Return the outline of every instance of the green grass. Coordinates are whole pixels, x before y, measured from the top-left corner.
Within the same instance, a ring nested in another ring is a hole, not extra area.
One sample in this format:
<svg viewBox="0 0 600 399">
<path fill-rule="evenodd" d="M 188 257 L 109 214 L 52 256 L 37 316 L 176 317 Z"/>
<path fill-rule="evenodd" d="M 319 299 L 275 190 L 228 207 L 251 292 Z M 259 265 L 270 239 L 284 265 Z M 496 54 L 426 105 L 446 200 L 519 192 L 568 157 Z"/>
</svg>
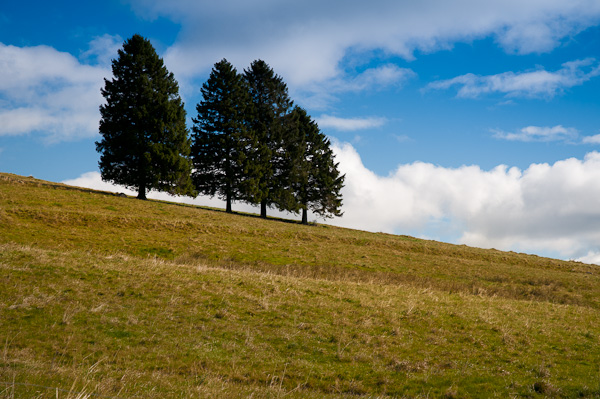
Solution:
<svg viewBox="0 0 600 399">
<path fill-rule="evenodd" d="M 195 397 L 311 398 L 442 397 L 450 398 L 523 397 L 600 397 L 600 270 L 596 266 L 491 250 L 485 250 L 383 234 L 376 234 L 322 225 L 306 226 L 287 221 L 259 219 L 253 215 L 230 215 L 221 211 L 155 201 L 142 201 L 0 173 L 0 398 L 38 397 L 43 398 L 111 397 L 130 398 Z"/>
</svg>

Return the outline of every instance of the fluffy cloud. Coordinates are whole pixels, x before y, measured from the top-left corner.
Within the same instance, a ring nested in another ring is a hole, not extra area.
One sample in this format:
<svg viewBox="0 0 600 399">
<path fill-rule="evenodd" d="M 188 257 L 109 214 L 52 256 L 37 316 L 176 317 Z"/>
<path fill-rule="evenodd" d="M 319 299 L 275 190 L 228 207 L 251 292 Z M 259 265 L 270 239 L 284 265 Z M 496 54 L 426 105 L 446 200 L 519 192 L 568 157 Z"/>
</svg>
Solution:
<svg viewBox="0 0 600 399">
<path fill-rule="evenodd" d="M 594 264 L 600 265 L 600 252 L 590 251 L 586 254 L 586 255 L 576 259 L 574 259 L 580 262 Z"/>
<path fill-rule="evenodd" d="M 459 86 L 457 97 L 475 98 L 485 94 L 492 94 L 496 93 L 503 94 L 509 97 L 552 97 L 566 89 L 579 85 L 600 74 L 600 65 L 593 59 L 585 59 L 570 62 L 563 64 L 561 69 L 554 72 L 549 72 L 543 69 L 519 73 L 509 72 L 494 75 L 482 76 L 471 74 L 462 75 L 451 79 L 433 82 L 428 85 L 426 89 L 448 89 L 454 86 Z"/>
<path fill-rule="evenodd" d="M 327 115 L 322 115 L 316 120 L 320 128 L 331 128 L 340 131 L 352 131 L 376 128 L 384 125 L 388 121 L 384 118 L 373 117 L 367 118 L 343 118 Z"/>
<path fill-rule="evenodd" d="M 61 141 L 93 136 L 98 130 L 99 112 L 98 108 L 102 101 L 100 89 L 103 84 L 103 78 L 110 75 L 110 70 L 106 64 L 83 64 L 73 56 L 46 46 L 26 47 L 17 47 L 0 43 L 0 100 L 3 106 L 0 110 L 0 136 L 21 135 L 42 131 L 47 141 Z M 103 55 L 96 53 L 108 44 L 108 37 L 103 37 L 103 46 L 98 43 L 87 53 L 86 57 L 96 57 L 100 60 L 104 60 Z"/>
<path fill-rule="evenodd" d="M 410 234 L 481 247 L 539 253 L 571 259 L 592 259 L 593 253 L 599 253 L 600 232 L 597 228 L 600 218 L 598 203 L 600 196 L 600 153 L 590 152 L 584 160 L 568 159 L 552 164 L 533 164 L 525 170 L 501 165 L 489 171 L 482 170 L 477 166 L 465 166 L 458 168 L 446 168 L 427 163 L 417 162 L 400 166 L 388 176 L 379 176 L 365 168 L 356 150 L 349 144 L 337 144 L 334 149 L 341 168 L 346 175 L 346 185 L 343 190 L 344 200 L 344 216 L 331 222 L 340 226 L 393 233 Z"/>
<path fill-rule="evenodd" d="M 134 10 L 145 18 L 167 17 L 181 24 L 182 30 L 176 42 L 166 54 L 166 60 L 178 77 L 194 77 L 201 71 L 208 71 L 215 62 L 225 56 L 239 68 L 247 66 L 254 58 L 262 58 L 272 66 L 294 87 L 340 77 L 340 64 L 350 51 L 360 52 L 376 49 L 385 53 L 411 59 L 415 50 L 430 52 L 451 47 L 453 43 L 491 36 L 507 51 L 521 54 L 551 51 L 565 39 L 597 23 L 600 18 L 600 3 L 594 0 L 534 0 L 525 2 L 514 0 L 461 0 L 450 2 L 443 0 L 427 0 L 416 2 L 403 2 L 388 0 L 375 0 L 368 2 L 353 0 L 287 2 L 230 0 L 221 2 L 180 0 L 164 1 L 130 0 Z"/>
<path fill-rule="evenodd" d="M 457 168 L 446 168 L 422 162 L 401 165 L 389 176 L 379 176 L 365 167 L 355 149 L 349 143 L 334 143 L 334 151 L 341 170 L 346 176 L 343 198 L 343 217 L 332 219 L 327 222 L 335 225 L 378 232 L 413 235 L 486 248 L 521 251 L 589 262 L 600 262 L 600 232 L 597 227 L 600 222 L 600 208 L 597 203 L 600 196 L 600 152 L 591 152 L 582 160 L 571 158 L 551 164 L 532 164 L 526 170 L 501 165 L 487 171 L 477 166 L 464 166 Z M 135 193 L 102 181 L 98 172 L 91 172 L 63 183 L 117 192 Z M 149 193 L 150 198 L 224 208 L 224 203 L 218 199 L 173 197 L 163 193 Z M 234 204 L 234 210 L 258 213 L 258 209 L 246 204 Z M 297 216 L 271 211 L 270 215 L 292 218 Z"/>
<path fill-rule="evenodd" d="M 525 2 L 514 0 L 495 0 L 484 2 L 478 0 L 401 2 L 388 0 L 360 1 L 322 1 L 288 2 L 228 0 L 223 2 L 179 0 L 167 2 L 155 0 L 130 0 L 133 10 L 145 18 L 167 17 L 182 26 L 176 40 L 164 54 L 165 61 L 181 83 L 182 97 L 196 95 L 199 80 L 204 80 L 214 63 L 225 56 L 241 70 L 257 57 L 266 60 L 287 81 L 294 98 L 311 109 L 325 109 L 342 93 L 399 86 L 415 75 L 413 71 L 389 64 L 363 71 L 364 64 L 357 65 L 351 54 L 359 54 L 364 61 L 372 53 L 413 59 L 415 51 L 431 52 L 449 48 L 456 42 L 492 37 L 509 52 L 524 53 L 549 51 L 571 36 L 600 21 L 600 3 L 594 0 L 536 0 Z M 0 45 L 0 63 L 3 73 L 0 77 L 0 135 L 19 135 L 42 131 L 48 141 L 58 141 L 96 135 L 102 78 L 110 75 L 108 62 L 122 42 L 120 37 L 105 35 L 92 40 L 89 49 L 76 57 L 45 46 L 23 47 Z M 459 96 L 477 96 L 491 91 L 508 95 L 551 96 L 598 74 L 598 66 L 587 59 L 564 65 L 559 71 L 550 72 L 543 70 L 487 76 L 465 75 L 449 81 L 437 82 L 438 88 L 460 85 Z"/>
<path fill-rule="evenodd" d="M 97 130 L 99 117 L 98 107 L 101 102 L 100 87 L 106 73 L 105 69 L 80 64 L 73 56 L 44 46 L 21 48 L 0 44 L 0 63 L 4 72 L 0 77 L 0 94 L 5 105 L 0 112 L 0 135 L 20 135 L 43 130 L 51 141 L 83 136 L 92 136 Z"/>
<path fill-rule="evenodd" d="M 574 128 L 566 128 L 560 125 L 552 127 L 546 127 L 530 126 L 520 129 L 517 133 L 507 132 L 500 130 L 493 130 L 495 138 L 513 141 L 531 142 L 536 141 L 540 142 L 559 141 L 574 141 L 578 136 L 578 130 Z M 586 139 L 591 140 L 591 138 L 584 138 L 584 144 Z"/>
</svg>

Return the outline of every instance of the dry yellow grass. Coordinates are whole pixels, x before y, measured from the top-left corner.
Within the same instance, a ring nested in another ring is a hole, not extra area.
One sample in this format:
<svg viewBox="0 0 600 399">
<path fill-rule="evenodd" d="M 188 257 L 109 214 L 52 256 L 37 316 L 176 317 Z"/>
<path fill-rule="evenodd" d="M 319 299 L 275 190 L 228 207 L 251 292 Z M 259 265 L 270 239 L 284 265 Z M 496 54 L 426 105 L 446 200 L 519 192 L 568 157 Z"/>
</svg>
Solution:
<svg viewBox="0 0 600 399">
<path fill-rule="evenodd" d="M 255 398 L 420 397 L 600 397 L 600 347 L 599 278 L 598 267 L 535 257 L 323 226 L 307 226 L 174 204 L 140 201 L 8 175 L 0 175 L 0 397 L 99 397 L 251 397 Z"/>
</svg>

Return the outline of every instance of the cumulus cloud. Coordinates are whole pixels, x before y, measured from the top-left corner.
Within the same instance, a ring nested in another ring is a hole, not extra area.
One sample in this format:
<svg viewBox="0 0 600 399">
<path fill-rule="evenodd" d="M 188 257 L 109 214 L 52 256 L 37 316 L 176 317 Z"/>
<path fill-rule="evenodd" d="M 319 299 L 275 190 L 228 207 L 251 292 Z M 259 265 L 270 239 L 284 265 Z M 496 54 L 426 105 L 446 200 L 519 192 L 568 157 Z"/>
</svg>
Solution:
<svg viewBox="0 0 600 399">
<path fill-rule="evenodd" d="M 105 65 L 91 65 L 83 64 L 72 55 L 47 46 L 19 47 L 0 43 L 0 94 L 3 104 L 0 114 L 0 136 L 11 136 L 27 134 L 40 131 L 48 142 L 76 139 L 95 135 L 98 130 L 99 113 L 98 108 L 102 101 L 100 90 L 104 77 L 110 75 L 110 69 Z"/>
<path fill-rule="evenodd" d="M 558 125 L 553 127 L 546 127 L 530 126 L 522 128 L 516 133 L 499 130 L 493 130 L 495 138 L 512 141 L 532 142 L 567 141 L 574 141 L 578 136 L 578 130 L 574 128 L 566 128 L 561 125 Z"/>
<path fill-rule="evenodd" d="M 65 180 L 60 183 L 78 187 L 89 188 L 97 190 L 118 193 L 124 193 L 133 196 L 138 195 L 135 191 L 126 188 L 122 186 L 116 185 L 109 182 L 106 182 L 101 179 L 101 174 L 98 172 L 87 172 L 76 178 Z"/>
<path fill-rule="evenodd" d="M 300 86 L 315 82 L 322 82 L 341 76 L 340 64 L 349 51 L 381 50 L 386 54 L 412 59 L 416 50 L 428 52 L 449 48 L 457 41 L 468 42 L 478 38 L 493 37 L 506 51 L 523 54 L 551 51 L 565 39 L 600 21 L 600 3 L 594 0 L 535 0 L 526 2 L 514 0 L 495 0 L 482 2 L 478 0 L 401 2 L 389 0 L 375 0 L 368 2 L 353 0 L 287 2 L 230 0 L 221 2 L 180 0 L 166 2 L 155 0 L 130 0 L 132 7 L 139 15 L 149 19 L 164 16 L 182 25 L 182 30 L 176 42 L 167 52 L 166 60 L 178 77 L 194 77 L 201 71 L 208 71 L 214 62 L 226 57 L 239 68 L 245 67 L 255 58 L 264 59 L 293 86 Z"/>
<path fill-rule="evenodd" d="M 376 128 L 384 125 L 388 121 L 384 118 L 375 117 L 365 118 L 341 118 L 329 115 L 322 115 L 316 120 L 320 128 L 331 128 L 340 131 L 352 131 Z"/>
<path fill-rule="evenodd" d="M 597 251 L 589 251 L 586 255 L 579 258 L 575 259 L 574 260 L 585 263 L 600 265 L 600 251 L 596 252 Z"/>
<path fill-rule="evenodd" d="M 332 220 L 333 224 L 372 231 L 415 235 L 481 247 L 546 254 L 567 259 L 583 259 L 591 253 L 600 253 L 600 232 L 597 228 L 600 218 L 600 209 L 597 205 L 600 194 L 600 153 L 591 152 L 582 160 L 571 158 L 551 164 L 532 164 L 526 170 L 502 165 L 487 171 L 477 166 L 465 166 L 457 168 L 446 168 L 423 162 L 401 165 L 389 176 L 379 176 L 365 167 L 355 149 L 349 144 L 336 143 L 334 147 L 342 172 L 346 174 L 346 185 L 343 190 L 344 202 L 344 217 Z"/>
<path fill-rule="evenodd" d="M 482 95 L 499 93 L 509 97 L 552 97 L 567 89 L 581 84 L 600 74 L 600 65 L 592 58 L 577 60 L 563 64 L 561 69 L 554 72 L 550 72 L 543 69 L 518 73 L 512 72 L 507 72 L 495 75 L 481 76 L 469 73 L 451 79 L 432 82 L 425 88 L 444 90 L 455 86 L 459 87 L 457 96 L 465 98 L 476 98 Z"/>
</svg>

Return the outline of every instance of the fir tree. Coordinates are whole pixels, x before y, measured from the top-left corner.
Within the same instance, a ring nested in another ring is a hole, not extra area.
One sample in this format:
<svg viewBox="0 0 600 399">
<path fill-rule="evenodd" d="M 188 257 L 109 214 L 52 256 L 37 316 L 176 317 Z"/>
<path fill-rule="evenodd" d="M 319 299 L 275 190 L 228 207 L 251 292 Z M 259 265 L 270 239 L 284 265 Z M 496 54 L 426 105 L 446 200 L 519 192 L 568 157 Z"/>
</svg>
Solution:
<svg viewBox="0 0 600 399">
<path fill-rule="evenodd" d="M 196 107 L 198 114 L 197 118 L 193 119 L 195 125 L 192 128 L 192 156 L 194 168 L 193 181 L 198 191 L 209 196 L 217 195 L 226 201 L 226 212 L 232 212 L 231 203 L 236 200 L 247 200 L 256 194 L 256 181 L 253 166 L 248 156 L 257 145 L 248 125 L 252 105 L 244 79 L 227 60 L 223 59 L 214 66 L 208 80 L 201 88 L 203 99 Z"/>
<path fill-rule="evenodd" d="M 338 168 L 339 164 L 335 162 L 329 139 L 325 136 L 304 109 L 296 106 L 291 115 L 292 125 L 296 127 L 289 131 L 294 132 L 295 139 L 288 141 L 288 147 L 287 158 L 289 174 L 288 180 L 289 184 L 289 195 L 285 196 L 288 209 L 294 211 L 302 210 L 302 224 L 308 224 L 308 209 L 321 216 L 326 217 L 341 216 L 342 197 L 340 192 L 343 186 L 345 176 L 340 174 Z"/>
<path fill-rule="evenodd" d="M 102 138 L 96 145 L 97 151 L 101 153 L 99 165 L 103 180 L 138 190 L 138 198 L 146 200 L 146 192 L 153 189 L 180 195 L 193 195 L 193 188 L 190 177 L 192 163 L 189 159 L 190 143 L 185 122 L 186 113 L 178 93 L 178 85 L 173 75 L 166 68 L 149 41 L 141 36 L 136 34 L 125 42 L 122 49 L 118 51 L 118 58 L 112 61 L 113 80 L 106 80 L 102 93 L 106 100 L 106 104 L 100 106 L 101 119 L 99 128 Z"/>
<path fill-rule="evenodd" d="M 267 207 L 274 205 L 280 206 L 279 202 L 282 195 L 282 186 L 281 177 L 285 171 L 283 163 L 284 147 L 284 133 L 286 129 L 286 117 L 293 103 L 289 97 L 287 87 L 280 76 L 276 75 L 272 69 L 263 60 L 256 60 L 251 65 L 249 69 L 245 70 L 244 76 L 248 86 L 254 109 L 251 127 L 256 138 L 257 145 L 250 154 L 258 182 L 257 191 L 251 201 L 255 203 L 260 203 L 261 211 L 261 217 L 266 218 L 267 214 Z"/>
</svg>

